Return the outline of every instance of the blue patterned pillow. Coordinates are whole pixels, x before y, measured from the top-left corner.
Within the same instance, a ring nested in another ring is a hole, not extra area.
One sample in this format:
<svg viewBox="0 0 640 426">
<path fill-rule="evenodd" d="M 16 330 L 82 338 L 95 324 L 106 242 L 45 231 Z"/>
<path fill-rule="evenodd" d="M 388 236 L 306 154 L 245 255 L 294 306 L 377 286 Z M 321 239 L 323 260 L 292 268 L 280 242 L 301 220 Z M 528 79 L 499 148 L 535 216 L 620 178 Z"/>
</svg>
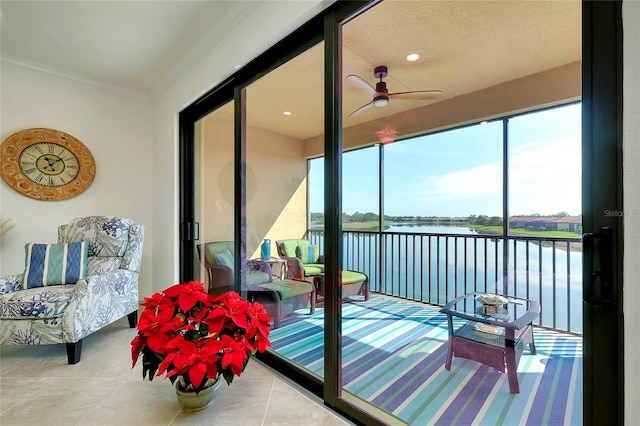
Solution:
<svg viewBox="0 0 640 426">
<path fill-rule="evenodd" d="M 29 243 L 25 245 L 25 269 L 23 277 L 23 288 L 31 288 L 56 285 L 69 284 L 74 284 L 86 275 L 88 259 L 88 245 L 86 241 L 64 244 L 43 244 Z"/>
<path fill-rule="evenodd" d="M 234 268 L 234 259 L 232 254 L 227 250 L 223 250 L 222 252 L 214 254 L 214 257 L 216 261 L 219 265 L 227 266 L 231 268 L 232 271 Z"/>
<path fill-rule="evenodd" d="M 300 258 L 303 264 L 312 264 L 317 262 L 319 258 L 319 245 L 298 245 L 296 249 L 296 257 Z"/>
</svg>

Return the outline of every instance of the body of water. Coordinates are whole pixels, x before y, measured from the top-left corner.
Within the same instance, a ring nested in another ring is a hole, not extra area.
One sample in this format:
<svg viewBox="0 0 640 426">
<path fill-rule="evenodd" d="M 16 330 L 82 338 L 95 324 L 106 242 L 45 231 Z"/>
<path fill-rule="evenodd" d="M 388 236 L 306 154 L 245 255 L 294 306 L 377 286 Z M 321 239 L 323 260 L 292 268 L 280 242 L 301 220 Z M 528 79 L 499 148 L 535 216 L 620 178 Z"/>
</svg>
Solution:
<svg viewBox="0 0 640 426">
<path fill-rule="evenodd" d="M 382 244 L 378 243 L 380 235 L 345 231 L 344 244 L 344 268 L 365 272 L 369 276 L 371 289 L 386 294 L 442 305 L 454 297 L 474 291 L 496 292 L 537 300 L 541 305 L 540 325 L 576 332 L 582 332 L 582 252 L 569 250 L 566 242 L 546 242 L 517 239 L 508 239 L 506 246 L 501 237 L 481 237 L 468 227 L 393 224 L 384 232 Z"/>
</svg>

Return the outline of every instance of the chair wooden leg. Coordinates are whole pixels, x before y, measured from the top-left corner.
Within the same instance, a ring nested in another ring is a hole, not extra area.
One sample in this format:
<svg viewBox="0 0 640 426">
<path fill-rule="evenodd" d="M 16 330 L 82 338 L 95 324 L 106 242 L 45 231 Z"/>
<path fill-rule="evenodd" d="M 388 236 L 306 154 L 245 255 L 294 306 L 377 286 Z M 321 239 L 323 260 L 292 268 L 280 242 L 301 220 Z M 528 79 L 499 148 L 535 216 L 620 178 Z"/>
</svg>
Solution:
<svg viewBox="0 0 640 426">
<path fill-rule="evenodd" d="M 507 367 L 507 371 L 510 393 L 519 393 L 519 385 L 517 375 L 517 364 L 516 355 L 515 351 L 513 347 L 505 347 L 505 355 Z"/>
<path fill-rule="evenodd" d="M 66 347 L 68 359 L 68 364 L 75 364 L 80 361 L 82 345 L 82 339 L 77 342 L 73 343 L 66 343 Z"/>
<path fill-rule="evenodd" d="M 316 301 L 317 295 L 316 291 L 315 286 L 314 286 L 311 293 L 310 300 L 310 314 L 314 314 L 315 313 Z"/>
<path fill-rule="evenodd" d="M 446 370 L 450 370 L 453 356 L 455 341 L 455 337 L 451 336 L 449 336 L 448 343 L 447 354 L 445 362 L 445 368 Z"/>
<path fill-rule="evenodd" d="M 138 319 L 138 312 L 137 310 L 127 315 L 130 329 L 131 328 L 136 328 Z"/>
</svg>

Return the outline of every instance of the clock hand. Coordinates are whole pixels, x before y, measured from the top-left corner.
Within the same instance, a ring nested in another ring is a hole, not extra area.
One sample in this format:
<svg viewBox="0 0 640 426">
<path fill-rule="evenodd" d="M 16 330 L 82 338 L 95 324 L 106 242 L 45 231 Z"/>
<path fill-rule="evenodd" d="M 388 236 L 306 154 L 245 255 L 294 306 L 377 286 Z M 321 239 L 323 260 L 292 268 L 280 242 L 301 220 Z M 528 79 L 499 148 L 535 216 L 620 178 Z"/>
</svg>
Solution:
<svg viewBox="0 0 640 426">
<path fill-rule="evenodd" d="M 48 167 L 50 168 L 50 171 L 54 172 L 56 171 L 54 165 L 58 162 L 64 161 L 63 160 L 63 159 L 59 157 L 56 160 L 52 161 L 45 155 L 44 158 L 48 163 Z"/>
<path fill-rule="evenodd" d="M 53 166 L 54 163 L 45 155 L 44 157 L 45 161 L 48 163 L 48 167 L 52 170 L 50 171 L 55 171 L 55 168 Z"/>
</svg>

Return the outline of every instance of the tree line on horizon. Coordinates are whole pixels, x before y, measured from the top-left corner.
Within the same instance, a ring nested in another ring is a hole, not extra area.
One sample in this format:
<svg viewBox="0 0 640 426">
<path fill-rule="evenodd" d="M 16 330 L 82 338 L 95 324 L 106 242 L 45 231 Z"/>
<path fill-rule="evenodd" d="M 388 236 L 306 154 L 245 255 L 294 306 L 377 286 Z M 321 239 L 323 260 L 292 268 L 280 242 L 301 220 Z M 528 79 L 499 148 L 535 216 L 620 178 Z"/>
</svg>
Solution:
<svg viewBox="0 0 640 426">
<path fill-rule="evenodd" d="M 432 216 L 396 216 L 384 215 L 384 222 L 410 222 L 433 223 L 468 223 L 487 226 L 498 226 L 502 225 L 502 218 L 498 216 L 478 215 L 470 215 L 466 217 Z M 352 214 L 342 213 L 342 222 L 372 222 L 379 221 L 379 215 L 371 212 L 363 213 L 357 211 Z M 566 217 L 570 215 L 565 211 L 550 215 L 542 215 L 537 213 L 524 215 L 517 215 L 511 216 L 511 218 L 526 217 Z M 312 212 L 310 215 L 311 222 L 324 222 L 324 213 L 320 212 Z"/>
</svg>

